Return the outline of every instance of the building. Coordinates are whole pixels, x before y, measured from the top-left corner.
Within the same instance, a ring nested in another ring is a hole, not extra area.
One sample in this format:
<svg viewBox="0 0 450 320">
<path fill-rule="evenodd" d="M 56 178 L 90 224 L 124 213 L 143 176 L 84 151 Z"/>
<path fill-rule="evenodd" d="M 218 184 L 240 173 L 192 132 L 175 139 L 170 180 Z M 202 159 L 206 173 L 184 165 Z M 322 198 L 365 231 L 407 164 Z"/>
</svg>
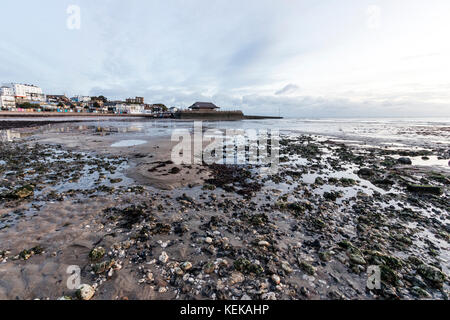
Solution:
<svg viewBox="0 0 450 320">
<path fill-rule="evenodd" d="M 69 98 L 64 95 L 47 95 L 46 98 L 48 99 L 46 99 L 48 103 L 62 103 L 66 105 L 69 105 L 71 101 L 70 100 Z"/>
<path fill-rule="evenodd" d="M 9 83 L 4 85 L 4 87 L 8 87 L 12 90 L 16 100 L 20 100 L 40 102 L 45 102 L 45 96 L 43 93 L 41 88 L 33 85 L 13 83 Z"/>
<path fill-rule="evenodd" d="M 133 98 L 128 98 L 126 99 L 126 103 L 131 104 L 144 104 L 144 98 L 142 97 L 137 97 Z"/>
<path fill-rule="evenodd" d="M 145 105 L 141 104 L 129 104 L 119 103 L 114 106 L 114 111 L 115 113 L 124 114 L 143 114 L 145 109 Z"/>
<path fill-rule="evenodd" d="M 215 104 L 207 102 L 196 102 L 190 107 L 188 108 L 191 109 L 193 111 L 217 111 L 217 109 L 221 109 L 215 105 Z"/>
<path fill-rule="evenodd" d="M 17 107 L 16 106 L 15 98 L 13 89 L 9 87 L 0 87 L 0 110 L 13 110 Z"/>
<path fill-rule="evenodd" d="M 89 96 L 76 96 L 71 98 L 71 101 L 77 103 L 87 103 L 91 101 L 91 97 Z"/>
</svg>

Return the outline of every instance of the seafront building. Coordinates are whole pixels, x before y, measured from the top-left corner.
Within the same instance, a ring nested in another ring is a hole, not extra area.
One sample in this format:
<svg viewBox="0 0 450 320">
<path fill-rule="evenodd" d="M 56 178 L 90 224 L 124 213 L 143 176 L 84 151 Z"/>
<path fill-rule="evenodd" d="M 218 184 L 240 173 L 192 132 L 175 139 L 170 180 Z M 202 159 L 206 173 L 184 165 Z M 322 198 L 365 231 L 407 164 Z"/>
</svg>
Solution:
<svg viewBox="0 0 450 320">
<path fill-rule="evenodd" d="M 4 86 L 0 88 L 0 110 L 15 110 L 16 106 L 16 103 L 13 89 L 9 87 Z"/>
<path fill-rule="evenodd" d="M 114 105 L 113 110 L 114 113 L 125 114 L 140 114 L 144 113 L 145 107 L 143 104 L 131 104 L 123 103 L 119 103 Z"/>
<path fill-rule="evenodd" d="M 127 98 L 126 101 L 127 104 L 144 104 L 144 97 L 137 97 L 133 98 Z"/>
<path fill-rule="evenodd" d="M 46 99 L 41 88 L 37 86 L 28 84 L 9 83 L 2 86 L 11 89 L 16 100 L 16 103 L 20 103 L 21 101 L 26 102 L 45 102 Z"/>
<path fill-rule="evenodd" d="M 89 103 L 91 101 L 91 97 L 89 96 L 82 96 L 78 95 L 78 96 L 73 97 L 70 99 L 72 102 L 79 103 Z"/>
</svg>

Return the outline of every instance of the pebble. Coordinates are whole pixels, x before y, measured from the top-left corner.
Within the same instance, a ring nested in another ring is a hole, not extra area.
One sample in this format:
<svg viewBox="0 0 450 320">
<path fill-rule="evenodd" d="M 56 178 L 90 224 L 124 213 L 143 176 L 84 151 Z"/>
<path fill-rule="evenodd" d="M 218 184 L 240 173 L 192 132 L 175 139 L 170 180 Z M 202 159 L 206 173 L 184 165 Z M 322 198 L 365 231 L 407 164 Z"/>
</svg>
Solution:
<svg viewBox="0 0 450 320">
<path fill-rule="evenodd" d="M 240 272 L 235 271 L 234 273 L 233 271 L 230 277 L 230 285 L 231 285 L 243 282 L 245 280 L 245 276 Z"/>
<path fill-rule="evenodd" d="M 270 243 L 266 241 L 262 240 L 264 241 L 259 241 L 258 245 L 261 246 L 265 247 L 269 247 L 270 245 Z"/>
<path fill-rule="evenodd" d="M 213 240 L 211 237 L 207 237 L 206 236 L 205 241 L 207 244 L 210 244 L 214 241 Z"/>
<path fill-rule="evenodd" d="M 277 285 L 280 284 L 281 280 L 281 279 L 278 275 L 274 274 L 273 274 L 271 278 L 273 282 Z"/>
<path fill-rule="evenodd" d="M 293 270 L 289 263 L 285 261 L 281 263 L 283 264 L 281 265 L 283 270 L 288 273 L 292 273 L 293 271 Z"/>
<path fill-rule="evenodd" d="M 77 297 L 82 300 L 91 300 L 95 293 L 95 289 L 91 286 L 87 284 L 82 284 L 79 288 L 76 293 Z"/>
<path fill-rule="evenodd" d="M 193 265 L 192 264 L 191 262 L 187 261 L 185 262 L 181 265 L 181 268 L 186 271 L 191 269 Z"/>
<path fill-rule="evenodd" d="M 165 264 L 169 260 L 169 256 L 168 255 L 164 250 L 159 257 L 159 261 Z"/>
</svg>

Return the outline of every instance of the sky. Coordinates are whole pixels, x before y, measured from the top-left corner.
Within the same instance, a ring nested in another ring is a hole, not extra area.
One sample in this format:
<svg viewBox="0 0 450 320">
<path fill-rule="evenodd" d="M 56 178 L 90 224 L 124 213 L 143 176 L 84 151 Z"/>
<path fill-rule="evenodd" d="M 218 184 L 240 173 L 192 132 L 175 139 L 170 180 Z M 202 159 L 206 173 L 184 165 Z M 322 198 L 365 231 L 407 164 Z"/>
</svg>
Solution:
<svg viewBox="0 0 450 320">
<path fill-rule="evenodd" d="M 186 107 L 197 101 L 212 101 L 226 110 L 242 109 L 246 114 L 295 117 L 450 117 L 450 1 L 446 0 L 200 0 L 95 0 L 16 0 L 3 2 L 0 6 L 0 83 L 12 82 L 29 83 L 41 86 L 46 94 L 87 95 L 104 95 L 112 100 L 143 95 L 147 103 L 164 103 L 169 106 Z"/>
</svg>

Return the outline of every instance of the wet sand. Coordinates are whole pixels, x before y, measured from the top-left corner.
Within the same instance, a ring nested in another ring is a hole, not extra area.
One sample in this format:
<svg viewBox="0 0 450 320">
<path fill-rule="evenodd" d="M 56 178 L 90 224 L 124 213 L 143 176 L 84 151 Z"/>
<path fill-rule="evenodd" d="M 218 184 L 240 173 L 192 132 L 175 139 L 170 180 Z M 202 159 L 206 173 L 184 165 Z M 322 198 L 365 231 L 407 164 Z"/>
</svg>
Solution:
<svg viewBox="0 0 450 320">
<path fill-rule="evenodd" d="M 1 143 L 0 176 L 0 299 L 77 299 L 76 290 L 67 288 L 67 266 L 74 265 L 81 267 L 81 280 L 95 289 L 95 299 L 448 299 L 449 211 L 448 190 L 450 175 L 448 168 L 442 165 L 428 165 L 424 158 L 449 160 L 447 146 L 415 150 L 405 147 L 391 150 L 379 145 L 370 146 L 301 134 L 284 136 L 280 142 L 280 171 L 274 176 L 261 175 L 256 168 L 173 165 L 169 160 L 173 144 L 168 137 L 152 137 L 136 134 L 131 137 L 88 130 L 78 133 L 38 132 L 22 140 Z M 382 270 L 382 288 L 373 290 L 367 289 L 367 268 L 373 264 Z M 439 194 L 410 192 L 407 186 L 417 184 L 438 187 Z M 112 147 L 115 142 L 141 140 L 147 143 L 122 147 Z M 100 247 L 106 251 L 94 260 L 91 251 L 101 252 Z M 413 159 L 413 164 L 400 163 L 400 157 Z"/>
</svg>

